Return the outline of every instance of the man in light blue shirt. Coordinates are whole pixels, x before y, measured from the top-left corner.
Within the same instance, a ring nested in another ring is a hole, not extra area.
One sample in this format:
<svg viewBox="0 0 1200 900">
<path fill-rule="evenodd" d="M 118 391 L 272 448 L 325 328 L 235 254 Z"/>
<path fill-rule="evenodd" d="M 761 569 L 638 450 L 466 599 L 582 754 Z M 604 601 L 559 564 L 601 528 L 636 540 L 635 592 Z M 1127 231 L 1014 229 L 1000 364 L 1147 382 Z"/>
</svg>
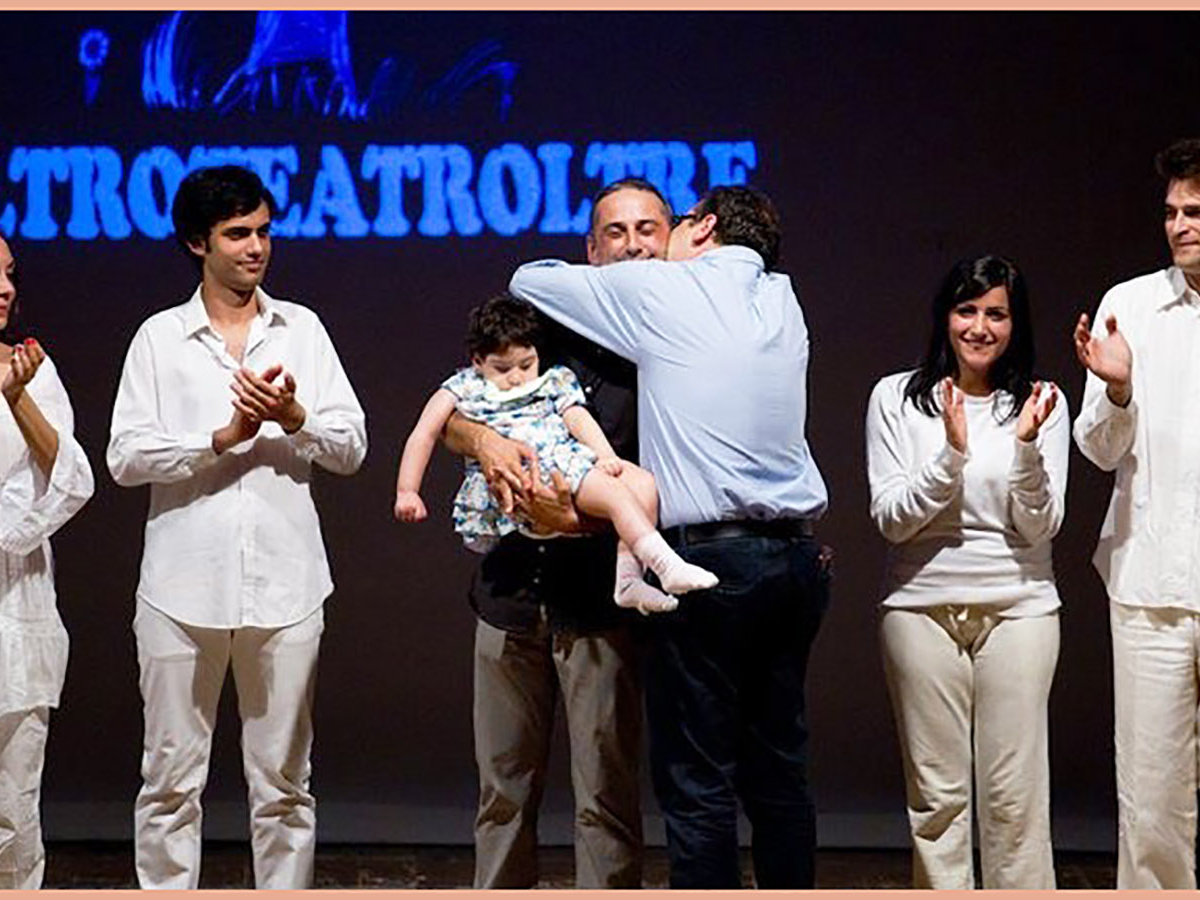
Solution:
<svg viewBox="0 0 1200 900">
<path fill-rule="evenodd" d="M 731 888 L 739 886 L 736 811 L 739 797 L 753 826 L 754 870 L 759 887 L 802 888 L 813 886 L 814 814 L 807 786 L 803 682 L 809 650 L 828 600 L 828 575 L 811 528 L 828 503 L 825 486 L 805 441 L 807 329 L 788 276 L 775 272 L 780 235 L 778 215 L 766 195 L 745 187 L 715 187 L 677 221 L 668 241 L 668 261 L 648 260 L 603 268 L 548 262 L 525 264 L 513 276 L 509 290 L 585 337 L 637 364 L 641 462 L 657 479 L 664 536 L 687 559 L 720 576 L 718 588 L 686 595 L 676 612 L 655 617 L 647 689 L 654 784 L 666 823 L 672 887 Z"/>
</svg>

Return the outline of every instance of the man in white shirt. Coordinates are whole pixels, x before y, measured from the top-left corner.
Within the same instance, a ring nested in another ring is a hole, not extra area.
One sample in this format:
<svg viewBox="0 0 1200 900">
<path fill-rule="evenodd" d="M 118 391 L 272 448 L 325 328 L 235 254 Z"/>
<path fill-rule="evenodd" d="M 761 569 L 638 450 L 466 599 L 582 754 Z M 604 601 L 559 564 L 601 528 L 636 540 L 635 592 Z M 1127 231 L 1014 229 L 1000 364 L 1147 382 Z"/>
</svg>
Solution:
<svg viewBox="0 0 1200 900">
<path fill-rule="evenodd" d="M 1114 490 L 1093 561 L 1109 590 L 1114 672 L 1116 773 L 1119 809 L 1118 888 L 1195 889 L 1194 850 L 1196 823 L 1198 676 L 1200 652 L 1200 293 L 1200 139 L 1178 141 L 1158 155 L 1157 168 L 1166 181 L 1165 230 L 1174 265 L 1117 285 L 1103 297 L 1091 328 L 1085 314 L 1075 329 L 1076 351 L 1088 371 L 1083 404 L 1073 432 L 1080 450 L 1101 469 L 1117 472 Z"/>
<path fill-rule="evenodd" d="M 201 284 L 188 301 L 147 318 L 131 342 L 116 398 L 106 462 L 120 486 L 152 485 L 134 622 L 145 720 L 142 786 L 135 805 L 135 863 L 142 888 L 195 888 L 199 882 L 202 797 L 221 687 L 231 663 L 238 695 L 245 777 L 248 784 L 255 881 L 259 888 L 305 888 L 312 882 L 316 801 L 310 792 L 311 706 L 323 613 L 332 584 L 310 485 L 313 462 L 339 475 L 356 472 L 366 452 L 365 417 L 327 333 L 311 309 L 267 296 L 260 286 L 270 260 L 273 199 L 256 175 L 233 165 L 193 171 L 180 185 L 172 209 L 176 238 L 200 268 Z"/>
</svg>

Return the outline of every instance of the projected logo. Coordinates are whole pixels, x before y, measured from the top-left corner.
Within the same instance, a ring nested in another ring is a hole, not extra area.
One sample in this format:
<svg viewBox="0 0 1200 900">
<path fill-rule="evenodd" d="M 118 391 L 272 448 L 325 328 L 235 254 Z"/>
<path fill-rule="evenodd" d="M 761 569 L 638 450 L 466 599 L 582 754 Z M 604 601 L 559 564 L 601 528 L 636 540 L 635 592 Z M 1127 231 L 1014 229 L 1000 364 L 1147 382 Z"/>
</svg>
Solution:
<svg viewBox="0 0 1200 900">
<path fill-rule="evenodd" d="M 404 16 L 376 17 L 362 38 L 373 50 L 354 60 L 349 13 L 296 11 L 249 14 L 173 13 L 157 21 L 141 45 L 140 92 L 122 105 L 118 83 L 103 87 L 103 116 L 123 133 L 146 133 L 147 108 L 153 123 L 184 117 L 189 134 L 244 123 L 245 132 L 285 136 L 253 145 L 130 146 L 11 146 L 0 182 L 0 230 L 32 240 L 163 239 L 171 234 L 170 208 L 177 186 L 190 170 L 230 162 L 256 170 L 280 207 L 274 233 L 290 238 L 384 238 L 585 233 L 590 217 L 590 195 L 612 180 L 635 175 L 655 183 L 676 209 L 688 209 L 708 186 L 745 183 L 759 161 L 753 140 L 544 141 L 532 145 L 515 138 L 489 147 L 458 142 L 406 143 L 347 137 L 417 114 L 452 121 L 459 112 L 457 128 L 508 117 L 518 68 L 494 39 L 473 44 L 442 69 L 379 50 L 396 44 Z M 139 44 L 112 39 L 104 28 L 90 28 L 79 37 L 79 62 L 85 74 L 84 104 L 94 107 L 111 48 Z M 436 31 L 437 41 L 453 41 L 453 28 Z"/>
<path fill-rule="evenodd" d="M 89 105 L 94 101 L 100 87 L 100 72 L 107 58 L 109 49 L 109 39 L 106 33 L 97 29 L 89 29 L 81 35 L 79 43 L 78 61 L 84 72 L 84 102 Z"/>
<path fill-rule="evenodd" d="M 184 152 L 161 145 L 138 152 L 128 165 L 116 147 L 15 147 L 8 157 L 7 178 L 24 202 L 9 201 L 0 213 L 0 230 L 34 240 L 107 238 L 120 241 L 135 234 L 159 240 L 171 234 L 170 205 L 179 183 L 189 170 L 232 162 L 255 170 L 274 195 L 281 213 L 272 230 L 282 237 L 400 238 L 414 232 L 425 237 L 474 236 L 486 231 L 509 237 L 533 230 L 548 234 L 585 233 L 590 218 L 590 199 L 572 199 L 571 184 L 581 175 L 597 187 L 633 174 L 653 182 L 678 210 L 695 204 L 698 175 L 710 185 L 744 183 L 758 160 L 754 142 L 713 141 L 695 148 L 684 142 L 591 143 L 580 153 L 568 142 L 547 142 L 532 148 L 512 141 L 478 154 L 462 144 L 368 145 L 354 155 L 331 143 L 320 147 L 315 160 L 304 158 L 296 145 L 245 147 L 193 147 Z"/>
<path fill-rule="evenodd" d="M 306 115 L 376 121 L 397 117 L 410 99 L 427 109 L 453 107 L 466 93 L 479 89 L 494 89 L 497 116 L 504 121 L 513 101 L 513 85 L 518 69 L 516 62 L 503 58 L 501 44 L 489 39 L 466 50 L 454 65 L 419 91 L 416 65 L 395 54 L 379 60 L 365 92 L 357 85 L 352 57 L 347 12 L 257 12 L 253 35 L 243 60 L 211 90 L 205 86 L 210 79 L 211 42 L 200 34 L 204 14 L 175 12 L 158 25 L 143 47 L 141 92 L 146 106 L 191 110 L 210 108 L 223 115 L 239 109 L 254 112 L 263 109 L 287 110 L 297 117 Z"/>
</svg>

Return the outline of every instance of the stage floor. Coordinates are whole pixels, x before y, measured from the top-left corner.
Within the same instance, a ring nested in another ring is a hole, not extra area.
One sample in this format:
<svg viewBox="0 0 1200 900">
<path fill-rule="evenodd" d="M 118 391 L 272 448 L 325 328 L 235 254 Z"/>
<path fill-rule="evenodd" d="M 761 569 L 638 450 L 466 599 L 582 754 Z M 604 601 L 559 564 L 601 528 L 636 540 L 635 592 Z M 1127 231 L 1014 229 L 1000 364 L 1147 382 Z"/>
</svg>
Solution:
<svg viewBox="0 0 1200 900">
<path fill-rule="evenodd" d="M 469 846 L 341 845 L 322 844 L 316 852 L 316 888 L 463 888 L 471 885 L 474 852 Z M 135 888 L 131 844 L 116 842 L 60 842 L 49 844 L 45 888 Z M 909 887 L 909 853 L 895 850 L 826 850 L 818 853 L 817 887 L 831 889 L 892 889 Z M 201 888 L 252 888 L 253 881 L 248 843 L 206 841 Z M 1112 888 L 1115 883 L 1115 856 L 1097 853 L 1063 853 L 1055 856 L 1059 888 L 1097 889 Z M 540 887 L 565 888 L 573 886 L 573 852 L 565 846 L 542 849 Z M 667 860 L 663 848 L 648 848 L 645 872 L 645 887 L 667 887 Z M 749 873 L 748 853 L 742 870 Z"/>
</svg>

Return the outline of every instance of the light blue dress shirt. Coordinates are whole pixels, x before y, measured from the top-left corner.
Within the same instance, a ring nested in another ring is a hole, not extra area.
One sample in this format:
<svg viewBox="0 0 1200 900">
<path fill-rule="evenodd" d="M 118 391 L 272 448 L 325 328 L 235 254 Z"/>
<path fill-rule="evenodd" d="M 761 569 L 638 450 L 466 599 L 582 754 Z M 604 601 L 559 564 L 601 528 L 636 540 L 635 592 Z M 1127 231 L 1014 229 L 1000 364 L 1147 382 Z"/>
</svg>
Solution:
<svg viewBox="0 0 1200 900">
<path fill-rule="evenodd" d="M 713 249 L 690 261 L 635 260 L 602 267 L 547 261 L 524 264 L 513 276 L 509 291 L 592 341 L 638 364 L 638 420 L 641 462 L 657 478 L 662 527 L 734 519 L 817 518 L 827 506 L 827 491 L 805 439 L 808 336 L 801 310 L 787 275 L 765 272 L 761 257 L 748 247 L 732 246 Z"/>
</svg>

